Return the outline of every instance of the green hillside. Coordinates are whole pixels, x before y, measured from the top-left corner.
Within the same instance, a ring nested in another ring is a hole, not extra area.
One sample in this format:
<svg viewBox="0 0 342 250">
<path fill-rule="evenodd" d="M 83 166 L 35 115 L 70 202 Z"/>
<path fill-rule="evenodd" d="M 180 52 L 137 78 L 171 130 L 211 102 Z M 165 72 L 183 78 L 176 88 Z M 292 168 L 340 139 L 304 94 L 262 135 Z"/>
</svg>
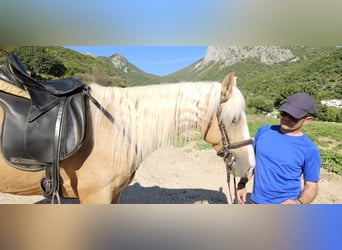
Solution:
<svg viewBox="0 0 342 250">
<path fill-rule="evenodd" d="M 247 59 L 241 62 L 228 67 L 224 67 L 219 62 L 210 64 L 199 70 L 195 70 L 196 63 L 180 71 L 174 73 L 165 77 L 169 81 L 176 81 L 187 80 L 191 81 L 210 80 L 221 81 L 228 72 L 235 72 L 238 77 L 238 85 L 245 97 L 248 105 L 247 112 L 252 113 L 261 113 L 270 112 L 274 109 L 277 109 L 285 100 L 290 95 L 297 92 L 307 92 L 311 94 L 316 98 L 318 105 L 318 115 L 317 119 L 328 121 L 333 121 L 342 122 L 342 111 L 339 109 L 320 105 L 320 100 L 342 99 L 342 49 L 334 47 L 314 47 L 298 46 L 296 47 L 287 47 L 294 55 L 294 59 L 289 62 L 267 65 L 255 59 Z"/>
<path fill-rule="evenodd" d="M 90 55 L 83 54 L 58 46 L 27 46 L 23 47 L 15 46 L 0 46 L 0 64 L 4 64 L 6 62 L 6 58 L 9 52 L 15 53 L 22 61 L 26 69 L 28 69 L 28 61 L 32 61 L 33 58 L 37 58 L 43 53 L 46 60 L 55 59 L 61 62 L 66 67 L 66 72 L 61 77 L 65 78 L 68 77 L 74 77 L 86 83 L 95 82 L 107 86 L 121 86 L 123 87 L 139 85 L 154 84 L 160 83 L 159 77 L 144 72 L 140 70 L 132 64 L 128 64 L 129 71 L 126 73 L 114 67 L 109 57 L 94 57 Z M 41 72 L 36 72 L 44 78 L 53 77 L 55 76 L 47 75 Z"/>
<path fill-rule="evenodd" d="M 164 77 L 168 82 L 187 80 L 191 81 L 210 80 L 221 81 L 228 72 L 235 72 L 238 77 L 238 83 L 240 88 L 247 97 L 250 96 L 261 95 L 267 98 L 276 99 L 284 87 L 295 88 L 294 91 L 299 88 L 293 86 L 306 84 L 310 85 L 321 92 L 319 98 L 340 98 L 341 92 L 337 90 L 341 83 L 342 49 L 322 47 L 311 47 L 300 46 L 296 47 L 288 47 L 295 56 L 294 62 L 288 62 L 270 65 L 267 65 L 255 59 L 247 59 L 242 62 L 236 64 L 228 67 L 223 67 L 219 63 L 207 65 L 203 70 L 193 70 L 196 64 Z"/>
<path fill-rule="evenodd" d="M 112 57 L 96 57 L 79 53 L 62 47 L 54 46 L 41 47 L 37 46 L 28 46 L 24 47 L 14 46 L 1 46 L 0 51 L 0 64 L 5 63 L 8 52 L 15 52 L 22 60 L 25 66 L 32 67 L 42 78 L 74 77 L 86 83 L 95 82 L 103 85 L 123 87 L 152 84 L 158 84 L 162 82 L 201 81 L 215 80 L 220 82 L 226 74 L 233 71 L 238 77 L 238 84 L 247 101 L 247 113 L 261 113 L 270 112 L 275 109 L 290 95 L 296 92 L 307 92 L 314 95 L 320 105 L 320 100 L 342 99 L 342 49 L 334 47 L 318 47 L 298 46 L 286 47 L 295 55 L 291 61 L 269 65 L 263 63 L 256 59 L 247 59 L 228 67 L 220 62 L 212 63 L 199 68 L 195 66 L 201 62 L 201 60 L 175 73 L 162 77 L 145 73 L 128 61 L 124 71 L 113 66 Z M 334 108 L 318 105 L 319 120 L 342 122 L 341 110 Z M 60 71 L 52 75 L 50 71 L 43 67 L 50 59 Z M 34 61 L 36 65 L 29 65 Z"/>
</svg>

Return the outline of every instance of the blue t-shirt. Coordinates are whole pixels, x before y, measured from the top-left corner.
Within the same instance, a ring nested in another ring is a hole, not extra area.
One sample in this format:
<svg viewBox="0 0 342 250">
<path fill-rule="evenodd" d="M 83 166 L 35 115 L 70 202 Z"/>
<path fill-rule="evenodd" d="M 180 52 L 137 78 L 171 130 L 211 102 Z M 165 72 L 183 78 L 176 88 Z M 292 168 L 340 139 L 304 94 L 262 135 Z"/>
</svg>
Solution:
<svg viewBox="0 0 342 250">
<path fill-rule="evenodd" d="M 320 173 L 321 159 L 319 151 L 317 147 L 307 135 L 297 136 L 291 136 L 284 134 L 280 131 L 280 125 L 274 126 L 263 126 L 257 132 L 254 141 L 254 147 L 256 158 L 256 166 L 254 172 L 254 183 L 251 198 L 254 202 L 264 204 L 278 204 L 288 199 L 297 199 L 301 191 L 301 177 L 303 173 L 304 180 L 314 182 L 318 182 Z"/>
</svg>

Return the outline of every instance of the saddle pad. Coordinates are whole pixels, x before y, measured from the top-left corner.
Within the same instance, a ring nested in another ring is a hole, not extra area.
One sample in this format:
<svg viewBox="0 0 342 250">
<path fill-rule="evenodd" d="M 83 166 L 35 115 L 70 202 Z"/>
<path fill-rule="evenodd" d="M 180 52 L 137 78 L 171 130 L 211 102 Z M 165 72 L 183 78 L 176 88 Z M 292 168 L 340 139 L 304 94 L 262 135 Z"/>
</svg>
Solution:
<svg viewBox="0 0 342 250">
<path fill-rule="evenodd" d="M 28 99 L 30 99 L 29 93 L 26 91 L 17 87 L 16 86 L 1 79 L 0 80 L 0 91 L 1 91 L 14 95 Z"/>
<path fill-rule="evenodd" d="M 64 107 L 62 114 L 62 121 L 59 138 L 60 142 L 60 160 L 63 160 L 75 152 L 82 144 L 85 137 L 86 121 L 85 98 L 84 93 L 79 93 L 72 96 L 66 97 Z M 53 146 L 55 142 L 55 131 L 59 106 L 58 98 L 55 106 L 54 106 L 46 112 L 38 116 L 33 120 L 28 119 L 25 137 L 26 150 L 31 157 L 42 162 L 51 162 L 54 158 L 54 153 Z M 31 118 L 32 114 L 32 108 L 31 110 L 28 118 Z"/>
</svg>

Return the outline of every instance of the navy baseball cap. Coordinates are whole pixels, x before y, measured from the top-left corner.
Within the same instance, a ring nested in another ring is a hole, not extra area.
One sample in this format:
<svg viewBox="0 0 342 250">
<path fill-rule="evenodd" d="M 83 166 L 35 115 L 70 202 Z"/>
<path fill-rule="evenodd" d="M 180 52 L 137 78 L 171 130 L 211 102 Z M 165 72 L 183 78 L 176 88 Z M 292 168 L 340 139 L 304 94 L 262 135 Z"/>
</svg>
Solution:
<svg viewBox="0 0 342 250">
<path fill-rule="evenodd" d="M 279 108 L 279 111 L 281 111 L 285 112 L 298 119 L 303 117 L 308 114 L 315 114 L 316 110 L 316 102 L 314 98 L 310 95 L 305 93 L 298 93 L 289 97 L 287 101 Z"/>
</svg>

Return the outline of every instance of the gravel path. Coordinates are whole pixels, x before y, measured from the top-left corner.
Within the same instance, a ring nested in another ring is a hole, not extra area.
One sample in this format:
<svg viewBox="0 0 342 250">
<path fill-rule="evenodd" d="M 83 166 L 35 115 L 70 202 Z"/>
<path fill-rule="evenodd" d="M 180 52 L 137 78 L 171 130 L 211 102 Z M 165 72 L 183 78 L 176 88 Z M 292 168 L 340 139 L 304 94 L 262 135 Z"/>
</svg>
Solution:
<svg viewBox="0 0 342 250">
<path fill-rule="evenodd" d="M 128 204 L 220 204 L 231 203 L 227 183 L 224 165 L 221 158 L 217 157 L 214 150 L 197 150 L 190 144 L 182 148 L 178 148 L 171 146 L 163 147 L 156 151 L 148 157 L 138 170 L 134 182 L 124 190 L 122 197 L 121 203 Z M 313 204 L 342 204 L 342 176 L 327 172 L 325 169 L 322 169 L 318 195 Z M 51 201 L 41 196 L 18 196 L 0 193 L 0 204 L 31 204 L 35 203 L 44 204 L 49 204 Z M 72 204 L 79 203 L 78 199 L 63 199 L 63 203 Z M 252 186 L 252 182 L 246 186 L 250 193 Z"/>
</svg>

